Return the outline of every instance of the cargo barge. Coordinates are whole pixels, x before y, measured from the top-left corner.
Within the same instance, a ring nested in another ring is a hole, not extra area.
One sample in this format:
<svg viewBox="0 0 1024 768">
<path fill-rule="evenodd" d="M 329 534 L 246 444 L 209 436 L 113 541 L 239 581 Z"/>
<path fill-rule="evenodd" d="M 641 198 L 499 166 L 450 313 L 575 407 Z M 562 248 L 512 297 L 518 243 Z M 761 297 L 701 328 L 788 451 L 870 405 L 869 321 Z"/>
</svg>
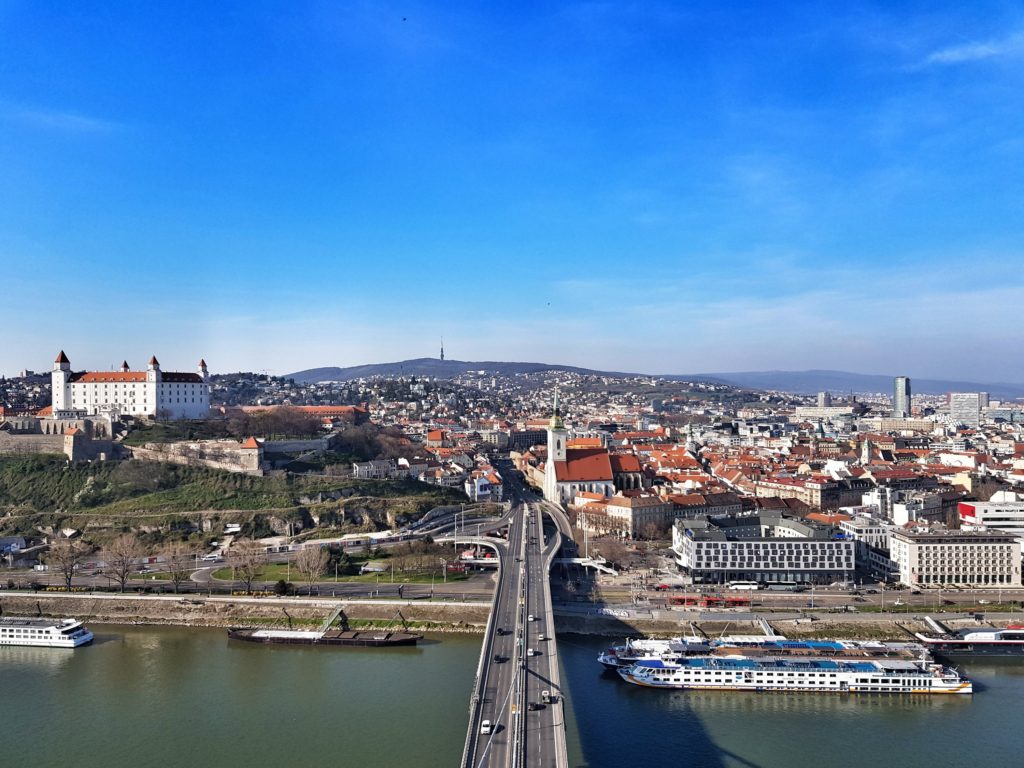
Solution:
<svg viewBox="0 0 1024 768">
<path fill-rule="evenodd" d="M 363 631 L 337 630 L 327 632 L 296 630 L 243 628 L 229 628 L 227 632 L 230 640 L 272 644 L 348 646 L 369 647 L 414 646 L 421 639 L 422 635 L 406 632 L 396 632 L 385 630 L 367 630 Z"/>
</svg>

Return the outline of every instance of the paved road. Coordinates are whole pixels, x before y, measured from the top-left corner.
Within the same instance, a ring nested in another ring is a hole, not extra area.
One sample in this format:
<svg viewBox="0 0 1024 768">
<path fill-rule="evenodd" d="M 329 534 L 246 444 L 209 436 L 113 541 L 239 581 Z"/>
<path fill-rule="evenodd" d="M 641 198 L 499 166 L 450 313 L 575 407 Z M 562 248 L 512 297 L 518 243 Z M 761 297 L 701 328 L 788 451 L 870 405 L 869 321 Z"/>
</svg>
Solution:
<svg viewBox="0 0 1024 768">
<path fill-rule="evenodd" d="M 562 768 L 566 766 L 563 703 L 558 678 L 558 660 L 548 578 L 548 566 L 560 542 L 555 538 L 545 538 L 544 517 L 537 504 L 519 504 L 510 515 L 508 543 L 499 549 L 502 564 L 491 622 L 484 640 L 478 686 L 480 699 L 472 709 L 464 765 L 476 768 L 483 766 L 532 766 Z M 553 701 L 544 703 L 543 691 L 553 694 Z M 489 721 L 491 733 L 485 733 L 484 721 Z"/>
</svg>

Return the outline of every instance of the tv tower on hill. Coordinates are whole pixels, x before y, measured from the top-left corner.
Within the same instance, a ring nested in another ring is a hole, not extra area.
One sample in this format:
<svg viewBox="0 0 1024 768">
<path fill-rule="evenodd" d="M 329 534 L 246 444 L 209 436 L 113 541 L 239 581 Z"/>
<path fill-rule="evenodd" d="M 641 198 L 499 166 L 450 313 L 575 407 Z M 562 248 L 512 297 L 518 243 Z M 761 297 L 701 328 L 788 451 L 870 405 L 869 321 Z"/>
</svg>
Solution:
<svg viewBox="0 0 1024 768">
<path fill-rule="evenodd" d="M 443 362 L 445 358 L 443 340 L 443 336 L 441 337 L 440 354 L 440 360 Z"/>
</svg>

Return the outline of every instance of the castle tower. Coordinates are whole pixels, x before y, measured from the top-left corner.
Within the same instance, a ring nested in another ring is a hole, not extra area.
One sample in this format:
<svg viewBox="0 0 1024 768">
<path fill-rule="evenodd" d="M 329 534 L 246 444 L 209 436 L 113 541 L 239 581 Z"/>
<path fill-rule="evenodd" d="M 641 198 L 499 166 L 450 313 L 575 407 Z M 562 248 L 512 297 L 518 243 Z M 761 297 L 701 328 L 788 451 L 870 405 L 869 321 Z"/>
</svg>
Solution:
<svg viewBox="0 0 1024 768">
<path fill-rule="evenodd" d="M 201 359 L 198 364 L 197 372 L 204 382 L 208 381 L 209 375 L 207 366 L 204 359 Z"/>
<path fill-rule="evenodd" d="M 123 361 L 120 367 L 120 371 L 124 373 L 128 373 L 130 369 L 128 364 L 126 360 L 124 361 Z"/>
<path fill-rule="evenodd" d="M 70 385 L 71 367 L 69 359 L 62 349 L 55 360 L 51 378 L 52 409 L 56 418 L 57 411 L 66 410 L 70 407 Z"/>
</svg>

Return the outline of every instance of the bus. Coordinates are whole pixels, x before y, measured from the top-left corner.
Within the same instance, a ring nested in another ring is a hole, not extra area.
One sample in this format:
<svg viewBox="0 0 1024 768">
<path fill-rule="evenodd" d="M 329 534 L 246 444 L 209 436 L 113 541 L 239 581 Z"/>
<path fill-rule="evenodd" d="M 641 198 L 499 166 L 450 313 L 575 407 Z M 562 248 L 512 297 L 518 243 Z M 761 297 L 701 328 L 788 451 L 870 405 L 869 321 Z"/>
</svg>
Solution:
<svg viewBox="0 0 1024 768">
<path fill-rule="evenodd" d="M 747 590 L 752 591 L 761 589 L 761 583 L 754 581 L 734 581 L 727 583 L 726 588 L 732 590 Z"/>
<path fill-rule="evenodd" d="M 806 582 L 786 581 L 781 581 L 777 582 L 769 582 L 766 588 L 770 591 L 779 591 L 802 592 L 807 590 L 808 586 Z"/>
</svg>

